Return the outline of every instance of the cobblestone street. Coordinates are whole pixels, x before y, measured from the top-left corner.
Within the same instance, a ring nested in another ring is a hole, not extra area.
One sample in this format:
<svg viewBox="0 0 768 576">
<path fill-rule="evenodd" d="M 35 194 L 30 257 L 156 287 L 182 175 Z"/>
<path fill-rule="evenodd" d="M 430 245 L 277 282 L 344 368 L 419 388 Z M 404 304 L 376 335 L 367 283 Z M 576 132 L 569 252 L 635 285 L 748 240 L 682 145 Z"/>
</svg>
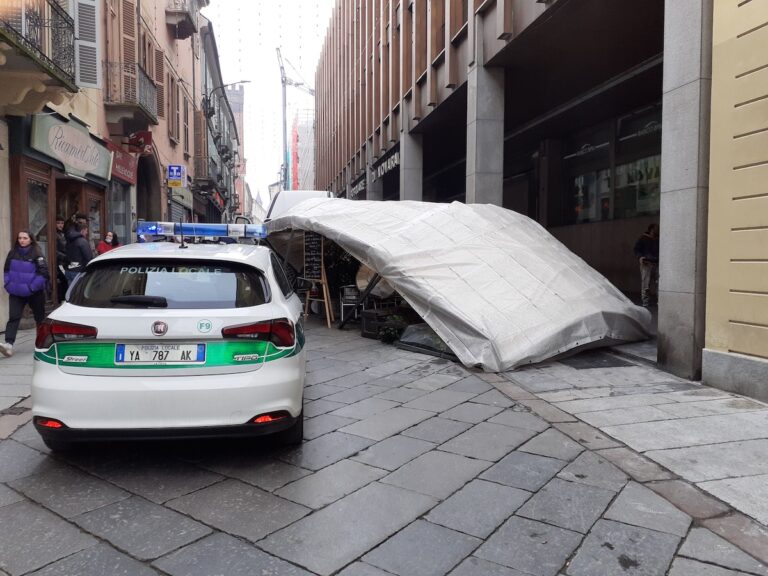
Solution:
<svg viewBox="0 0 768 576">
<path fill-rule="evenodd" d="M 284 449 L 267 440 L 102 445 L 53 458 L 29 423 L 32 332 L 22 333 L 14 356 L 0 363 L 0 574 L 48 576 L 103 575 L 297 575 L 610 576 L 721 576 L 768 575 L 768 405 L 683 380 L 610 351 L 598 351 L 502 375 L 471 371 L 448 361 L 403 350 L 311 322 L 306 336 L 309 354 L 305 407 L 305 442 L 300 448 Z"/>
</svg>

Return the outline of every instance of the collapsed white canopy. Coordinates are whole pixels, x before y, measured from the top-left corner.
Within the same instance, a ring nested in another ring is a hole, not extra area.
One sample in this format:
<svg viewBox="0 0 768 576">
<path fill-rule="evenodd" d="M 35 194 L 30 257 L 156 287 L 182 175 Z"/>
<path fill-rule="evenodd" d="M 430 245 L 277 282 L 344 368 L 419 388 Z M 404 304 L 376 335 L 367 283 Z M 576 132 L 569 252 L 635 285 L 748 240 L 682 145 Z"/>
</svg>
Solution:
<svg viewBox="0 0 768 576">
<path fill-rule="evenodd" d="M 322 199 L 303 201 L 267 225 L 270 233 L 290 228 L 317 232 L 332 240 L 387 280 L 438 334 L 466 366 L 479 366 L 488 371 L 502 371 L 543 360 L 582 346 L 646 339 L 649 335 L 650 312 L 634 305 L 617 288 L 528 217 L 493 205 L 452 203 L 442 204 L 407 201 L 384 202 Z"/>
</svg>

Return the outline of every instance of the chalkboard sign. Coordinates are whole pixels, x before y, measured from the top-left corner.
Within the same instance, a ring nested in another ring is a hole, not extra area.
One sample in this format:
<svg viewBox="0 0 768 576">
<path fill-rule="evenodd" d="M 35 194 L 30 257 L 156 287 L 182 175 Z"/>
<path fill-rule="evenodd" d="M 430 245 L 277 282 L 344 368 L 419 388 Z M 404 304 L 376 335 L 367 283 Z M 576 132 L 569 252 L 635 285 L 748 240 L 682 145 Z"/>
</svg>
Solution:
<svg viewBox="0 0 768 576">
<path fill-rule="evenodd" d="M 304 235 L 304 266 L 303 277 L 312 280 L 323 280 L 323 237 L 319 234 L 305 230 Z"/>
</svg>

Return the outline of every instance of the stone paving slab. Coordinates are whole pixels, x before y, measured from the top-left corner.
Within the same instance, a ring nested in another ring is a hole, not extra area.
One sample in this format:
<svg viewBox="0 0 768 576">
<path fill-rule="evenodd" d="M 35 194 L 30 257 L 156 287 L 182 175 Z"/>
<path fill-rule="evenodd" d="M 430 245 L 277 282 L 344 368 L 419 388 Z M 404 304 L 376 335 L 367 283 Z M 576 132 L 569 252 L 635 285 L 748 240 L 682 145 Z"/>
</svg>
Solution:
<svg viewBox="0 0 768 576">
<path fill-rule="evenodd" d="M 67 519 L 130 497 L 129 493 L 109 483 L 66 466 L 53 466 L 39 474 L 25 477 L 12 482 L 10 486 L 59 515 Z"/>
<path fill-rule="evenodd" d="M 585 534 L 604 512 L 615 495 L 614 492 L 597 487 L 574 483 L 555 478 L 535 494 L 516 514 L 534 520 L 538 520 L 577 532 Z"/>
<path fill-rule="evenodd" d="M 513 451 L 481 475 L 480 478 L 533 492 L 537 491 L 550 481 L 568 462 L 518 451 Z"/>
<path fill-rule="evenodd" d="M 513 516 L 476 551 L 475 555 L 486 560 L 536 576 L 555 576 L 581 542 L 582 535 L 574 532 L 539 522 Z"/>
<path fill-rule="evenodd" d="M 621 447 L 602 450 L 597 452 L 600 456 L 611 462 L 638 482 L 646 482 L 656 480 L 663 480 L 673 478 L 672 474 L 662 468 L 655 462 L 644 456 L 638 454 L 627 448 Z"/>
<path fill-rule="evenodd" d="M 377 443 L 353 456 L 352 460 L 367 464 L 376 467 L 392 471 L 419 456 L 435 448 L 436 444 L 422 440 L 401 435 L 396 435 Z"/>
<path fill-rule="evenodd" d="M 751 476 L 763 474 L 768 474 L 768 439 L 760 439 L 738 442 L 727 442 L 711 445 L 688 447 L 647 452 L 646 455 L 689 481 L 698 482 L 723 479 L 740 476 Z"/>
<path fill-rule="evenodd" d="M 12 576 L 17 576 L 42 567 L 50 563 L 95 545 L 97 540 L 49 511 L 27 501 L 23 501 L 0 507 L 0 568 Z"/>
<path fill-rule="evenodd" d="M 42 454 L 30 448 L 11 439 L 0 442 L 0 482 L 8 482 L 34 474 L 41 473 L 52 466 L 51 462 Z"/>
<path fill-rule="evenodd" d="M 450 572 L 450 576 L 526 576 L 525 573 L 478 558 L 474 557 L 469 557 L 457 567 L 454 571 Z"/>
<path fill-rule="evenodd" d="M 641 452 L 666 449 L 766 438 L 768 437 L 768 411 L 743 413 L 671 420 L 665 421 L 605 427 L 603 431 L 618 440 Z"/>
<path fill-rule="evenodd" d="M 340 430 L 346 434 L 360 436 L 375 441 L 383 440 L 433 416 L 432 412 L 401 407 L 396 407 L 345 427 Z"/>
<path fill-rule="evenodd" d="M 697 484 L 703 489 L 740 510 L 750 510 L 750 515 L 763 524 L 768 526 L 768 474 L 759 475 L 704 482 Z"/>
<path fill-rule="evenodd" d="M 707 564 L 683 558 L 676 558 L 673 563 L 668 576 L 750 576 L 746 574 Z"/>
<path fill-rule="evenodd" d="M 324 414 L 311 418 L 306 418 L 304 424 L 304 432 L 303 436 L 305 440 L 311 440 L 319 437 L 353 423 L 357 421 L 357 419 L 330 414 Z"/>
<path fill-rule="evenodd" d="M 268 491 L 272 491 L 307 475 L 311 474 L 311 471 L 279 460 L 269 459 L 257 454 L 231 454 L 221 455 L 217 454 L 212 458 L 207 458 L 198 464 L 222 475 L 240 480 Z"/>
<path fill-rule="evenodd" d="M 634 482 L 630 482 L 611 505 L 605 515 L 606 519 L 613 520 L 627 524 L 642 527 L 683 537 L 687 534 L 692 518 L 649 489 Z"/>
<path fill-rule="evenodd" d="M 584 452 L 558 474 L 559 478 L 572 482 L 579 483 L 618 492 L 626 485 L 628 478 L 624 472 L 593 452 Z"/>
<path fill-rule="evenodd" d="M 424 421 L 402 432 L 402 435 L 414 438 L 418 438 L 432 443 L 441 444 L 464 432 L 472 426 L 470 423 L 462 422 L 440 417 L 435 417 Z"/>
<path fill-rule="evenodd" d="M 486 538 L 500 525 L 506 520 L 527 500 L 531 497 L 531 493 L 518 489 L 481 480 L 474 480 L 462 488 L 431 511 L 425 518 L 431 522 L 480 538 Z"/>
<path fill-rule="evenodd" d="M 568 576 L 614 576 L 618 574 L 631 574 L 635 576 L 657 576 L 665 574 L 671 563 L 680 539 L 676 536 L 605 520 L 600 520 L 589 534 L 567 569 Z"/>
<path fill-rule="evenodd" d="M 500 424 L 512 427 L 541 432 L 549 428 L 549 423 L 535 415 L 528 412 L 511 409 L 507 409 L 487 421 L 494 424 Z"/>
<path fill-rule="evenodd" d="M 310 576 L 309 572 L 268 554 L 227 534 L 214 534 L 187 546 L 154 562 L 153 565 L 172 576 L 210 576 L 216 574 L 223 576 L 252 576 L 256 574 L 263 576 Z M 106 571 L 103 576 L 110 574 Z"/>
<path fill-rule="evenodd" d="M 715 564 L 728 569 L 747 572 L 761 576 L 768 576 L 768 566 L 756 560 L 744 552 L 705 528 L 693 528 L 688 535 L 679 551 L 680 555 L 711 564 Z"/>
<path fill-rule="evenodd" d="M 275 494 L 281 497 L 314 509 L 318 509 L 339 499 L 387 474 L 387 471 L 350 460 L 342 460 L 311 475 L 300 479 L 277 490 Z"/>
<path fill-rule="evenodd" d="M 455 566 L 477 547 L 482 541 L 477 538 L 422 520 L 417 520 L 397 534 L 363 557 L 365 562 L 383 569 L 388 572 L 400 576 L 426 576 L 446 573 Z"/>
<path fill-rule="evenodd" d="M 329 575 L 353 561 L 423 514 L 438 502 L 433 498 L 396 487 L 378 483 L 374 483 L 295 523 L 290 526 L 271 535 L 259 544 L 262 549 L 323 575 Z"/>
<path fill-rule="evenodd" d="M 337 574 L 339 576 L 392 576 L 391 574 L 364 562 L 355 562 Z"/>
<path fill-rule="evenodd" d="M 167 505 L 173 509 L 225 532 L 245 538 L 253 542 L 260 540 L 269 534 L 300 519 L 310 512 L 308 508 L 232 479 L 230 479 L 171 501 Z"/>
<path fill-rule="evenodd" d="M 159 576 L 158 572 L 107 545 L 101 543 L 53 563 L 38 571 L 33 572 L 30 576 L 147 576 Z"/>
<path fill-rule="evenodd" d="M 211 529 L 169 509 L 135 496 L 87 513 L 73 519 L 82 529 L 108 541 L 116 547 L 130 554 L 140 560 L 148 560 L 156 558 L 209 534 Z"/>
<path fill-rule="evenodd" d="M 533 431 L 485 422 L 481 422 L 440 446 L 441 450 L 475 458 L 491 461 L 497 461 L 535 435 Z"/>
<path fill-rule="evenodd" d="M 490 462 L 483 461 L 441 451 L 431 451 L 409 462 L 382 479 L 382 482 L 431 496 L 440 499 L 444 499 L 490 466 Z"/>
<path fill-rule="evenodd" d="M 317 470 L 350 456 L 371 445 L 372 441 L 358 435 L 348 434 L 337 431 L 303 443 L 302 445 L 279 456 L 283 460 L 295 466 L 312 470 Z M 361 423 L 357 422 L 354 426 Z"/>
<path fill-rule="evenodd" d="M 548 429 L 523 445 L 520 449 L 522 451 L 567 461 L 575 459 L 585 448 L 557 430 L 552 429 Z"/>
</svg>

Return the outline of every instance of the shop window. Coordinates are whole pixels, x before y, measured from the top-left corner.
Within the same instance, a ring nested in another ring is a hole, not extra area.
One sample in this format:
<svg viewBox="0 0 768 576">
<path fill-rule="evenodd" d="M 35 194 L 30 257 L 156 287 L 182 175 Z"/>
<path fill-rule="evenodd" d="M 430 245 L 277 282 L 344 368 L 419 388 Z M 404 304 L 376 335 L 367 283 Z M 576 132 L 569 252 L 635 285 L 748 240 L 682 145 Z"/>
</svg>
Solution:
<svg viewBox="0 0 768 576">
<path fill-rule="evenodd" d="M 30 179 L 27 182 L 27 191 L 29 199 L 28 210 L 29 231 L 33 234 L 40 245 L 43 254 L 48 254 L 48 187 L 46 183 Z"/>
<path fill-rule="evenodd" d="M 616 176 L 614 218 L 628 218 L 643 215 L 650 215 L 659 213 L 660 207 L 660 181 L 661 155 L 657 155 L 639 159 L 616 167 Z"/>
</svg>

